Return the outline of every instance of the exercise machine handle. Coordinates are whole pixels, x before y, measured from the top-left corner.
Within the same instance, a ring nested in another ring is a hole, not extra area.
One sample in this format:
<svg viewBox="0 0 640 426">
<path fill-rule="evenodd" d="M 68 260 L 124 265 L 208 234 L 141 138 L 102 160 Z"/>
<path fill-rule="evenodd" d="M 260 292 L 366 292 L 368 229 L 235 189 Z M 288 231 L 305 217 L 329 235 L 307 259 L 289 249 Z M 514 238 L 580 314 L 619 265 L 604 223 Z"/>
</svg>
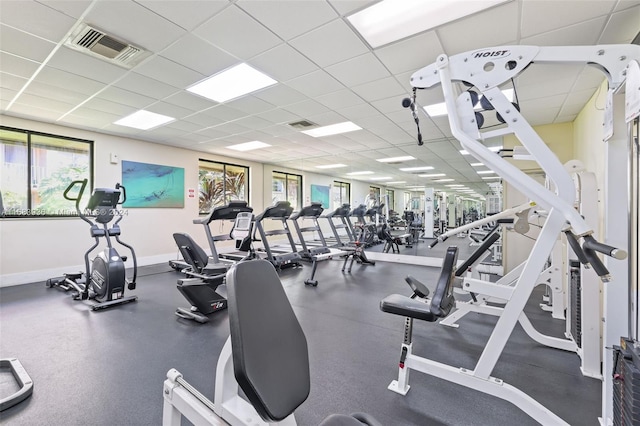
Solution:
<svg viewBox="0 0 640 426">
<path fill-rule="evenodd" d="M 591 236 L 585 236 L 584 238 L 583 249 L 588 250 L 596 251 L 619 260 L 624 260 L 627 256 L 627 251 L 623 250 L 601 243 L 597 241 Z"/>
<path fill-rule="evenodd" d="M 76 180 L 70 183 L 63 193 L 64 198 L 68 200 L 73 201 L 79 202 L 79 201 L 82 197 L 84 191 L 89 180 L 85 179 L 83 180 Z M 69 194 L 69 193 L 77 184 L 81 184 L 81 187 L 78 194 L 76 198 L 72 198 Z"/>
<path fill-rule="evenodd" d="M 121 189 L 122 198 L 120 202 L 120 199 L 119 202 L 117 204 L 123 205 L 126 201 L 126 188 L 122 185 L 120 183 L 116 183 L 115 189 Z"/>
<path fill-rule="evenodd" d="M 440 237 L 436 239 L 432 242 L 428 246 L 430 249 L 435 247 L 438 243 L 442 241 L 443 242 L 449 238 L 445 236 L 446 237 Z"/>
<path fill-rule="evenodd" d="M 580 263 L 584 265 L 588 268 L 589 266 L 589 262 L 576 236 L 570 231 L 565 231 L 566 238 L 569 244 L 576 255 Z"/>
</svg>

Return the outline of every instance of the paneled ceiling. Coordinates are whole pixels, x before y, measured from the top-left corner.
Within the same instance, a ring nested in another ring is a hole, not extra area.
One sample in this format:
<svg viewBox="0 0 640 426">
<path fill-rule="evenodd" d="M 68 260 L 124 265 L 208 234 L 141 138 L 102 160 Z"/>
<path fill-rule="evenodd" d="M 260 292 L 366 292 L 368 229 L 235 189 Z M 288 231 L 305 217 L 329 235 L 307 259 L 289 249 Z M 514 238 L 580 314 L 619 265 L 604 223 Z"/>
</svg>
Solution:
<svg viewBox="0 0 640 426">
<path fill-rule="evenodd" d="M 640 31 L 640 1 L 608 0 L 588 1 L 516 0 L 373 50 L 347 21 L 348 16 L 376 2 L 365 0 L 50 0 L 1 0 L 0 5 L 0 110 L 2 114 L 261 162 L 349 179 L 347 172 L 370 170 L 373 175 L 407 183 L 390 185 L 399 188 L 417 183 L 441 188 L 443 184 L 402 171 L 398 167 L 433 166 L 432 170 L 482 193 L 490 190 L 471 157 L 461 155 L 459 143 L 451 137 L 446 117 L 420 117 L 425 146 L 417 147 L 414 121 L 400 101 L 410 93 L 409 77 L 414 71 L 433 62 L 441 52 L 451 55 L 483 47 L 516 44 L 547 45 L 579 45 L 629 43 Z M 515 82 L 522 113 L 532 125 L 571 122 L 604 80 L 599 73 L 584 66 L 533 66 Z M 278 81 L 275 85 L 221 104 L 185 91 L 191 85 L 243 61 Z M 151 52 L 148 57 L 129 70 L 65 46 L 64 41 L 83 23 Z M 363 130 L 318 139 L 304 134 L 287 123 L 307 120 L 322 126 L 351 120 Z M 119 118 L 141 109 L 177 118 L 169 124 L 145 131 L 112 124 Z M 228 145 L 256 140 L 268 143 L 272 147 L 241 153 L 228 149 Z M 443 101 L 440 89 L 419 92 L 418 101 L 423 105 Z M 378 163 L 375 159 L 408 155 L 417 158 L 401 165 Z M 315 166 L 336 163 L 348 164 L 347 168 L 323 171 Z"/>
</svg>

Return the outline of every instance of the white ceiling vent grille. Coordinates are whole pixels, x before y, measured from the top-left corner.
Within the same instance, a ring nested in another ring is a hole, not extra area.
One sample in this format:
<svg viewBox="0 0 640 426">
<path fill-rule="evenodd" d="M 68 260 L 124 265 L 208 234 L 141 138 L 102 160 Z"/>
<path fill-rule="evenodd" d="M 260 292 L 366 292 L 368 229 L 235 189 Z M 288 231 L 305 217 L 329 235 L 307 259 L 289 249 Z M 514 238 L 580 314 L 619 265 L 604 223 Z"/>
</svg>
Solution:
<svg viewBox="0 0 640 426">
<path fill-rule="evenodd" d="M 72 34 L 65 44 L 72 48 L 92 55 L 101 58 L 110 62 L 127 68 L 131 68 L 138 64 L 143 59 L 150 55 L 150 53 L 116 38 L 86 24 L 81 24 Z"/>
</svg>

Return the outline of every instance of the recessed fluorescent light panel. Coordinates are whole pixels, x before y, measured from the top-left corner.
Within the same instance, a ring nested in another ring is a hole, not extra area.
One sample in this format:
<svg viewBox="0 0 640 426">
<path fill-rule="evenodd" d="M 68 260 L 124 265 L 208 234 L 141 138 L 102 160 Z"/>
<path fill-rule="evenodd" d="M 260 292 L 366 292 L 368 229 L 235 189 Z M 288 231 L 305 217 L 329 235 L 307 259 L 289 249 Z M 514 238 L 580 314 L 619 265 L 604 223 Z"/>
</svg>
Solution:
<svg viewBox="0 0 640 426">
<path fill-rule="evenodd" d="M 455 181 L 455 179 L 451 178 L 448 178 L 444 179 L 439 179 L 434 182 L 448 182 Z"/>
<path fill-rule="evenodd" d="M 140 110 L 114 122 L 113 124 L 145 130 L 148 130 L 155 127 L 174 121 L 175 118 L 143 110 Z"/>
<path fill-rule="evenodd" d="M 352 131 L 361 130 L 361 127 L 351 122 L 344 122 L 331 125 L 320 127 L 314 129 L 303 131 L 301 132 L 313 137 L 321 137 L 344 133 L 350 132 Z"/>
<path fill-rule="evenodd" d="M 387 184 L 399 184 L 406 183 L 406 181 L 395 181 L 391 182 L 387 182 Z"/>
<path fill-rule="evenodd" d="M 444 1 L 438 0 L 427 1 L 423 0 L 383 0 L 348 17 L 351 24 L 373 48 L 381 46 L 442 25 L 489 8 L 511 0 L 497 0 L 475 1 L 453 0 Z"/>
<path fill-rule="evenodd" d="M 316 168 L 323 169 L 330 169 L 347 167 L 347 165 L 341 164 L 330 164 L 328 165 L 324 165 L 316 166 Z"/>
<path fill-rule="evenodd" d="M 491 170 L 484 170 L 482 171 L 477 171 L 478 174 L 494 174 L 497 173 Z"/>
<path fill-rule="evenodd" d="M 448 184 L 444 186 L 455 188 L 455 187 L 460 188 L 464 188 L 464 185 L 462 184 Z"/>
<path fill-rule="evenodd" d="M 271 146 L 271 145 L 258 141 L 250 141 L 252 142 L 248 142 L 234 145 L 228 146 L 226 148 L 239 151 L 247 151 L 254 150 Z"/>
<path fill-rule="evenodd" d="M 371 179 L 369 180 L 375 181 L 388 180 L 393 178 L 391 177 L 372 177 L 368 179 Z"/>
<path fill-rule="evenodd" d="M 224 102 L 272 85 L 278 82 L 243 62 L 235 66 L 206 79 L 188 88 L 187 91 L 191 92 L 220 103 Z"/>
<path fill-rule="evenodd" d="M 424 166 L 420 167 L 417 167 L 401 168 L 398 170 L 406 172 L 421 171 L 431 170 L 434 168 L 431 166 Z"/>
<path fill-rule="evenodd" d="M 503 147 L 501 146 L 496 146 L 492 147 L 488 147 L 489 150 L 493 152 L 497 152 L 503 149 Z M 459 150 L 460 154 L 465 155 L 470 155 L 468 151 L 464 150 Z"/>
<path fill-rule="evenodd" d="M 408 161 L 416 159 L 414 158 L 416 157 L 408 156 L 401 156 L 399 157 L 394 157 L 378 159 L 376 161 L 384 163 L 392 163 Z"/>
<path fill-rule="evenodd" d="M 501 179 L 501 177 L 499 176 L 491 176 L 489 177 L 482 177 L 483 180 L 496 179 Z"/>
<path fill-rule="evenodd" d="M 475 162 L 477 163 L 471 163 L 470 165 L 473 167 L 477 167 L 484 166 L 484 164 L 480 162 Z"/>
<path fill-rule="evenodd" d="M 447 175 L 443 173 L 435 173 L 433 174 L 421 174 L 417 176 L 421 177 L 425 177 L 427 178 L 436 177 L 442 177 Z"/>
<path fill-rule="evenodd" d="M 359 172 L 355 172 L 347 173 L 346 175 L 350 176 L 363 175 L 367 175 L 375 173 L 372 171 L 357 171 Z"/>
<path fill-rule="evenodd" d="M 431 104 L 424 107 L 423 108 L 427 114 L 431 117 L 442 116 L 447 114 L 446 104 L 444 103 Z M 513 89 L 507 89 L 502 91 L 502 92 L 510 102 L 513 102 L 514 93 Z M 473 110 L 479 111 L 483 110 L 482 109 L 479 103 Z"/>
</svg>

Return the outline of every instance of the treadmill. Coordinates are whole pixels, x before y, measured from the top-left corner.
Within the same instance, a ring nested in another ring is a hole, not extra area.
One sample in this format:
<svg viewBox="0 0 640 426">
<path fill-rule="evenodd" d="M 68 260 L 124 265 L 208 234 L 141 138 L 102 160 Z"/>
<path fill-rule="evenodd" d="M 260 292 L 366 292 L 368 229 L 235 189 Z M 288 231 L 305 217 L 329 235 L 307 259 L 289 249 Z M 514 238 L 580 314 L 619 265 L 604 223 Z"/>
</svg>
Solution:
<svg viewBox="0 0 640 426">
<path fill-rule="evenodd" d="M 247 202 L 242 200 L 233 200 L 225 205 L 216 207 L 211 210 L 208 215 L 202 218 L 194 219 L 192 223 L 204 226 L 211 253 L 210 257 L 211 259 L 207 267 L 208 270 L 219 269 L 223 274 L 232 262 L 238 261 L 247 255 L 247 253 L 227 253 L 219 254 L 215 245 L 215 241 L 226 241 L 234 239 L 230 234 L 213 235 L 210 226 L 211 222 L 219 220 L 226 220 L 235 221 L 239 213 L 253 213 L 253 208 L 247 206 Z M 183 260 L 170 260 L 169 265 L 174 269 L 180 271 L 187 269 L 188 271 L 191 266 Z"/>
<path fill-rule="evenodd" d="M 297 251 L 296 246 L 289 228 L 287 222 L 293 210 L 289 202 L 285 201 L 279 201 L 274 205 L 266 208 L 265 211 L 255 217 L 255 229 L 259 234 L 267 259 L 278 269 L 289 267 L 301 266 L 300 262 L 301 256 Z M 268 237 L 272 237 L 278 235 L 286 235 L 290 245 L 291 250 L 284 252 L 276 252 L 269 244 Z M 266 230 L 263 222 L 268 219 L 281 222 L 282 229 Z"/>
<path fill-rule="evenodd" d="M 325 239 L 319 224 L 318 219 L 324 210 L 321 203 L 312 201 L 311 205 L 306 206 L 290 215 L 289 219 L 293 222 L 302 250 L 298 252 L 304 260 L 313 260 L 314 255 L 315 256 L 332 252 L 328 247 Z M 318 236 L 320 245 L 315 246 L 315 240 L 312 244 L 304 239 L 304 232 L 316 232 Z M 301 222 L 305 219 L 310 219 L 314 226 L 301 227 Z"/>
<path fill-rule="evenodd" d="M 355 238 L 352 225 L 349 218 L 350 210 L 350 204 L 345 203 L 332 212 L 322 216 L 327 219 L 333 234 L 335 242 L 334 247 L 341 247 L 354 242 Z M 339 229 L 344 229 L 345 233 L 340 236 Z M 340 219 L 338 223 L 336 223 L 336 219 Z"/>
</svg>

